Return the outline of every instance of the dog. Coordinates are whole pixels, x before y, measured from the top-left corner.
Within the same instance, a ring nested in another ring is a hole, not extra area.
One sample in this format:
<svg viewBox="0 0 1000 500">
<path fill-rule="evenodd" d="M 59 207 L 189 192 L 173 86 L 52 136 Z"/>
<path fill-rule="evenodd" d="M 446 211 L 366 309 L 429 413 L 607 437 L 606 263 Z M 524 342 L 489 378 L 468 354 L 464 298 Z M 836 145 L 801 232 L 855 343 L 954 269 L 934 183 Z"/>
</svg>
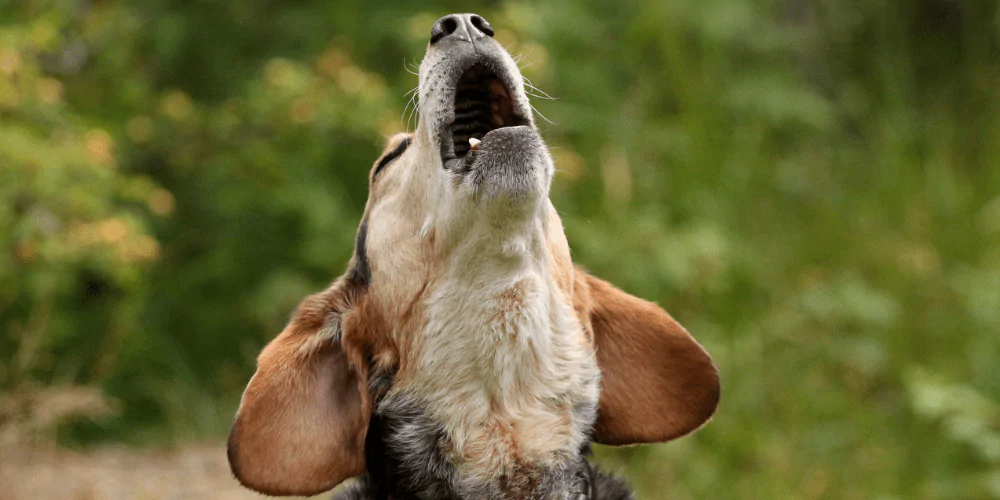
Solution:
<svg viewBox="0 0 1000 500">
<path fill-rule="evenodd" d="M 238 409 L 228 443 L 228 458 L 235 477 L 248 488 L 271 495 L 310 495 L 329 490 L 351 477 L 362 476 L 337 499 L 632 499 L 624 481 L 599 471 L 586 460 L 591 442 L 619 445 L 668 441 L 699 428 L 714 414 L 720 395 L 718 373 L 708 353 L 664 309 L 632 296 L 574 266 L 562 224 L 548 196 L 555 166 L 536 128 L 517 64 L 493 38 L 494 30 L 481 15 L 454 13 L 435 22 L 419 74 L 419 121 L 414 133 L 394 136 L 371 170 L 369 196 L 347 271 L 326 290 L 304 299 L 283 331 L 262 351 Z"/>
</svg>

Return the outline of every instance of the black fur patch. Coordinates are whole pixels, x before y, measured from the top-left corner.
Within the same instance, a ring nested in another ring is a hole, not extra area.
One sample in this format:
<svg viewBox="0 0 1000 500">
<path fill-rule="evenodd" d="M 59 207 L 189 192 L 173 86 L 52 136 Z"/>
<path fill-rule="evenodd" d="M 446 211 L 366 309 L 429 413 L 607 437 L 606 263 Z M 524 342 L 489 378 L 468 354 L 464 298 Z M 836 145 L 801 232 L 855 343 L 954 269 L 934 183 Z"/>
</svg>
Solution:
<svg viewBox="0 0 1000 500">
<path fill-rule="evenodd" d="M 630 489 L 624 480 L 609 474 L 601 470 L 588 460 L 592 453 L 588 443 L 582 450 L 583 464 L 579 473 L 584 481 L 583 495 L 580 499 L 599 500 L 635 500 Z"/>
<path fill-rule="evenodd" d="M 374 358 L 369 355 L 367 359 L 368 375 L 369 380 L 368 384 L 369 392 L 376 405 L 378 405 L 391 388 L 393 384 L 395 376 L 395 371 L 383 368 L 377 365 Z"/>
<path fill-rule="evenodd" d="M 371 271 L 370 264 L 367 257 L 367 243 L 368 221 L 366 216 L 361 223 L 357 235 L 355 247 L 354 266 L 351 270 L 349 279 L 359 285 L 369 285 L 371 281 Z M 374 169 L 372 176 L 372 183 L 385 168 L 390 163 L 404 153 L 411 143 L 412 139 L 407 137 L 398 144 L 395 148 L 380 159 Z"/>
<path fill-rule="evenodd" d="M 395 148 L 380 159 L 375 168 L 372 174 L 372 182 L 374 182 L 375 178 L 379 175 L 390 162 L 402 155 L 409 146 L 411 142 L 411 138 L 407 137 Z"/>
<path fill-rule="evenodd" d="M 354 261 L 354 265 L 351 271 L 348 279 L 358 285 L 368 286 L 371 282 L 371 270 L 367 255 L 367 241 L 368 223 L 367 218 L 364 218 L 360 225 L 356 239 Z"/>
<path fill-rule="evenodd" d="M 593 500 L 634 500 L 634 497 L 624 480 L 601 471 L 588 464 L 594 471 L 594 477 Z"/>
<path fill-rule="evenodd" d="M 368 484 L 373 499 L 404 498 L 455 500 L 461 499 L 454 488 L 457 473 L 440 450 L 440 446 L 447 444 L 450 440 L 440 425 L 430 419 L 424 406 L 406 396 L 394 396 L 382 402 L 371 419 L 366 440 L 366 462 L 368 470 L 364 482 Z"/>
<path fill-rule="evenodd" d="M 336 496 L 334 500 L 388 500 L 433 499 L 446 500 L 507 498 L 503 492 L 507 484 L 520 482 L 525 478 L 517 477 L 504 478 L 501 484 L 472 485 L 461 481 L 446 452 L 450 445 L 450 438 L 440 425 L 429 418 L 426 406 L 411 396 L 396 394 L 383 399 L 371 419 L 366 440 L 366 457 L 367 471 L 359 482 Z M 589 448 L 584 446 L 578 459 L 570 461 L 565 467 L 533 473 L 529 481 L 537 483 L 536 499 L 597 500 L 633 500 L 632 495 L 624 482 L 599 470 L 588 462 Z"/>
</svg>

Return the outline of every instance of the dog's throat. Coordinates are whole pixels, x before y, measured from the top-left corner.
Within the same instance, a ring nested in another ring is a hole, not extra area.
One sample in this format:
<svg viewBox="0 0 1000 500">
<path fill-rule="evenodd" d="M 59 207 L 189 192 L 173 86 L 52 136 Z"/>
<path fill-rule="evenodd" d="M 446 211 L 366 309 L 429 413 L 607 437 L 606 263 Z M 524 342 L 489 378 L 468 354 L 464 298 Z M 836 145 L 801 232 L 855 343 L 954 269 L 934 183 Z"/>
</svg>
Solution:
<svg viewBox="0 0 1000 500">
<path fill-rule="evenodd" d="M 413 393 L 421 395 L 431 420 L 441 428 L 449 458 L 464 482 L 500 486 L 503 478 L 524 477 L 563 467 L 575 458 L 593 422 L 600 379 L 592 353 L 579 340 L 579 327 L 571 308 L 557 301 L 545 275 L 533 268 L 499 266 L 467 268 L 468 275 L 449 276 L 430 296 L 427 306 L 427 329 L 421 333 L 421 356 L 410 382 Z"/>
</svg>

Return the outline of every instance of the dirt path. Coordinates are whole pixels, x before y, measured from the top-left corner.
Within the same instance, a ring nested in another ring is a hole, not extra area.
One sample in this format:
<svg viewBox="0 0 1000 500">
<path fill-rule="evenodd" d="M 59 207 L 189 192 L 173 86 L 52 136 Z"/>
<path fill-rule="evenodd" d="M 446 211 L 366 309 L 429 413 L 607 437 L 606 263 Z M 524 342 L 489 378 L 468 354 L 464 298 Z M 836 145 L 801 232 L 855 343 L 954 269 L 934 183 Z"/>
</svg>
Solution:
<svg viewBox="0 0 1000 500">
<path fill-rule="evenodd" d="M 159 451 L 139 450 L 118 447 L 97 449 L 82 453 L 64 450 L 14 449 L 0 449 L 0 500 L 143 500 L 192 499 L 245 500 L 270 498 L 255 494 L 241 487 L 231 475 L 226 459 L 224 445 L 218 444 Z M 329 494 L 314 498 L 331 498 Z"/>
</svg>

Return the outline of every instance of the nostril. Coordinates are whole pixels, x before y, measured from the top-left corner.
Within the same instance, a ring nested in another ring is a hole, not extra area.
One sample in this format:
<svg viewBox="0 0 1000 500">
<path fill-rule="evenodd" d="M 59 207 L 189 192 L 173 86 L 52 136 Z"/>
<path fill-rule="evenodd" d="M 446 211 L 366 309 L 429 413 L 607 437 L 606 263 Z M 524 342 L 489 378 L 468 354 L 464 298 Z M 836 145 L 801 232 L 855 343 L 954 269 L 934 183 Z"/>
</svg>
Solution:
<svg viewBox="0 0 1000 500">
<path fill-rule="evenodd" d="M 458 29 L 458 21 L 454 15 L 449 15 L 438 20 L 432 27 L 430 42 L 432 45 L 442 38 L 452 34 Z"/>
<path fill-rule="evenodd" d="M 491 25 L 482 17 L 478 15 L 471 15 L 471 22 L 473 26 L 486 35 L 491 37 L 494 36 L 494 31 Z"/>
</svg>

